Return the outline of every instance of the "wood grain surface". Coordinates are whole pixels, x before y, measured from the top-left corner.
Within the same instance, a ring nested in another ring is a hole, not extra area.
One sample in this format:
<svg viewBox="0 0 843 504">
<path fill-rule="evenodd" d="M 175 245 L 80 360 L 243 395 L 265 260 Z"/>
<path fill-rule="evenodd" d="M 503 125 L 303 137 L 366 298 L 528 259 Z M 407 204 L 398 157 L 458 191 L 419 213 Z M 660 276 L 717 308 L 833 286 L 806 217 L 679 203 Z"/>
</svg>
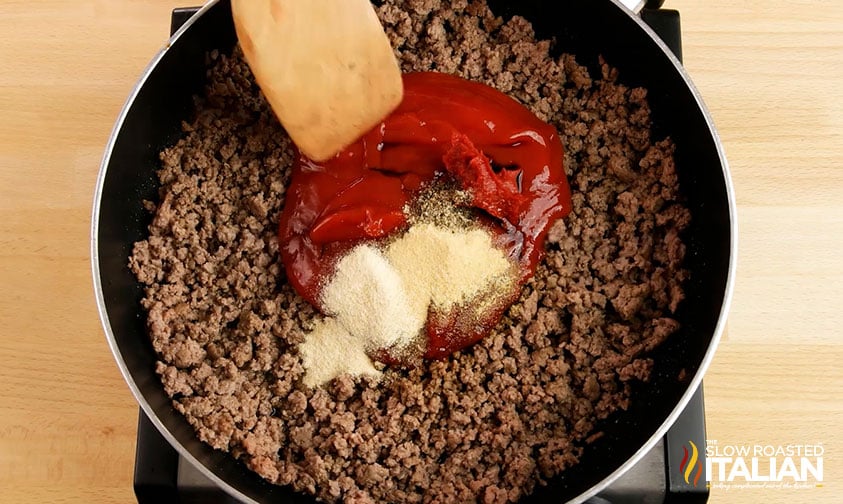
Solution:
<svg viewBox="0 0 843 504">
<path fill-rule="evenodd" d="M 114 363 L 101 328 L 93 298 L 89 259 L 89 224 L 95 180 L 104 146 L 119 110 L 147 62 L 166 40 L 173 0 L 1 0 L 0 5 L 0 313 L 0 503 L 132 503 L 132 475 L 137 408 Z M 843 264 L 838 253 L 843 247 L 843 1 L 669 0 L 667 5 L 682 12 L 685 62 L 718 127 L 730 162 L 738 200 L 740 233 L 738 277 L 727 332 L 705 382 L 708 436 L 720 444 L 759 444 L 821 443 L 824 448 L 824 486 L 805 489 L 713 489 L 711 503 L 843 502 L 843 314 Z"/>
</svg>

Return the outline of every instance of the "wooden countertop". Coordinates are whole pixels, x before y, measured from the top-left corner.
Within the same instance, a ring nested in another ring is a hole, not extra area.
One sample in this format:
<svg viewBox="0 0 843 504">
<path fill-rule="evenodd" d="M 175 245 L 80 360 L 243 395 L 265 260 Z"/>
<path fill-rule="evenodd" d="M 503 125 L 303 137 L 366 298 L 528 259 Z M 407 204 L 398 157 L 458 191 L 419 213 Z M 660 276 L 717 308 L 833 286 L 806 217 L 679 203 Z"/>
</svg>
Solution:
<svg viewBox="0 0 843 504">
<path fill-rule="evenodd" d="M 172 0 L 4 0 L 0 8 L 0 230 L 0 502 L 123 503 L 134 500 L 131 487 L 137 407 L 109 352 L 93 300 L 89 258 L 89 222 L 96 174 L 114 119 L 145 65 L 166 39 Z M 777 1 L 667 0 L 682 13 L 685 62 L 718 127 L 730 162 L 739 205 L 740 249 L 738 276 L 728 329 L 705 382 L 708 436 L 722 444 L 766 444 L 821 443 L 824 447 L 824 486 L 800 490 L 715 489 L 710 502 L 843 502 L 843 265 L 838 255 L 843 246 L 843 2 L 796 0 Z"/>
</svg>

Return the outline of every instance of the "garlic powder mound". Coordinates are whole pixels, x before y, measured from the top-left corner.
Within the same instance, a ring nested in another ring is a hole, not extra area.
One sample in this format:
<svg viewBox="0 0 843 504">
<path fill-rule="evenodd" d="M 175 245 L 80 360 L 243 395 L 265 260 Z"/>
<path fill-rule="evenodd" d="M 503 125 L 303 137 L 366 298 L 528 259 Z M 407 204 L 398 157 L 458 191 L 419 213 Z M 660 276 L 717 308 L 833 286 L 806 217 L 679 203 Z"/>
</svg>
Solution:
<svg viewBox="0 0 843 504">
<path fill-rule="evenodd" d="M 338 262 L 334 276 L 322 291 L 322 303 L 327 314 L 336 318 L 342 326 L 368 350 L 405 346 L 415 339 L 424 325 L 428 312 L 419 306 L 412 306 L 402 277 L 379 250 L 369 245 L 360 245 L 353 249 Z"/>
<path fill-rule="evenodd" d="M 405 285 L 412 286 L 415 292 L 410 297 L 428 299 L 433 309 L 446 310 L 457 304 L 466 302 L 494 286 L 500 280 L 512 275 L 513 265 L 501 250 L 494 246 L 490 234 L 481 228 L 465 229 L 451 229 L 428 223 L 421 223 L 411 227 L 405 235 L 391 244 L 386 253 L 388 260 L 402 276 Z"/>
<path fill-rule="evenodd" d="M 306 371 L 303 381 L 304 385 L 311 388 L 319 386 L 342 374 L 347 373 L 356 376 L 369 376 L 378 380 L 381 376 L 381 372 L 377 370 L 360 342 L 354 337 L 335 319 L 327 317 L 316 322 L 314 330 L 307 334 L 303 343 L 299 345 L 299 351 L 302 357 L 302 363 Z"/>
<path fill-rule="evenodd" d="M 321 301 L 326 315 L 305 338 L 300 348 L 306 373 L 303 383 L 310 387 L 319 386 L 342 374 L 348 373 L 354 376 L 382 377 L 368 354 L 382 349 L 399 353 L 422 337 L 429 310 L 445 312 L 457 305 L 474 302 L 473 312 L 481 315 L 494 301 L 495 289 L 503 285 L 511 285 L 515 268 L 502 251 L 493 245 L 490 233 L 480 228 L 452 229 L 429 223 L 421 223 L 412 226 L 388 246 L 385 253 L 372 245 L 365 244 L 355 247 L 339 260 L 333 275 L 322 290 Z"/>
</svg>

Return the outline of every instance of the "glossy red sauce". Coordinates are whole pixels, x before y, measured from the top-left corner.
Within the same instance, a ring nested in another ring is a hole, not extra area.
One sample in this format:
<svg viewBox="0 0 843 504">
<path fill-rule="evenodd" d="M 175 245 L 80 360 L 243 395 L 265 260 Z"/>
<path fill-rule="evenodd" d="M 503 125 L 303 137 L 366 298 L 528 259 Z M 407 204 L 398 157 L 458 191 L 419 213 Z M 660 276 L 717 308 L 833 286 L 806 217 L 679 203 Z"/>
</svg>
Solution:
<svg viewBox="0 0 843 504">
<path fill-rule="evenodd" d="M 472 194 L 471 206 L 483 211 L 483 220 L 492 233 L 496 244 L 518 265 L 521 273 L 518 286 L 531 277 L 542 254 L 547 231 L 554 221 L 569 214 L 571 207 L 570 192 L 562 165 L 563 153 L 557 131 L 510 97 L 486 85 L 439 73 L 413 73 L 404 75 L 404 99 L 398 108 L 380 125 L 332 159 L 318 164 L 300 155 L 294 167 L 280 223 L 281 254 L 289 280 L 298 293 L 319 308 L 321 281 L 330 277 L 340 256 L 361 242 L 381 239 L 407 229 L 404 207 L 424 185 L 439 176 L 451 177 Z M 501 302 L 484 314 L 472 313 L 472 307 L 463 306 L 446 313 L 431 313 L 426 326 L 428 341 L 425 358 L 442 358 L 479 340 L 495 325 L 519 292 L 516 286 L 511 293 L 498 293 Z"/>
</svg>

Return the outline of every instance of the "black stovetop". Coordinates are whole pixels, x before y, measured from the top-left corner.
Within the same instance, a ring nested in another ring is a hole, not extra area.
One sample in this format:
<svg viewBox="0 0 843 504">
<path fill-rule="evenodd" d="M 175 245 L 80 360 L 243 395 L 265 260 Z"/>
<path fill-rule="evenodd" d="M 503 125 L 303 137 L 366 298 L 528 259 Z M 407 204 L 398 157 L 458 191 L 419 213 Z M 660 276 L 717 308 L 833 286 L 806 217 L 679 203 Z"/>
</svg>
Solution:
<svg viewBox="0 0 843 504">
<path fill-rule="evenodd" d="M 660 504 L 675 503 L 702 504 L 707 502 L 709 493 L 705 480 L 686 482 L 682 470 L 687 460 L 687 446 L 691 442 L 700 447 L 698 467 L 705 468 L 705 419 L 702 387 L 699 388 L 686 408 L 665 436 L 634 466 L 599 495 L 588 500 L 584 504 Z M 237 503 L 237 500 L 228 495 L 176 452 L 141 411 L 139 418 L 134 480 L 134 488 L 139 504 Z M 678 11 L 663 9 L 643 9 L 641 17 L 662 39 L 681 61 L 682 56 L 680 19 Z M 172 12 L 171 33 L 175 32 L 199 8 L 180 8 Z"/>
</svg>

